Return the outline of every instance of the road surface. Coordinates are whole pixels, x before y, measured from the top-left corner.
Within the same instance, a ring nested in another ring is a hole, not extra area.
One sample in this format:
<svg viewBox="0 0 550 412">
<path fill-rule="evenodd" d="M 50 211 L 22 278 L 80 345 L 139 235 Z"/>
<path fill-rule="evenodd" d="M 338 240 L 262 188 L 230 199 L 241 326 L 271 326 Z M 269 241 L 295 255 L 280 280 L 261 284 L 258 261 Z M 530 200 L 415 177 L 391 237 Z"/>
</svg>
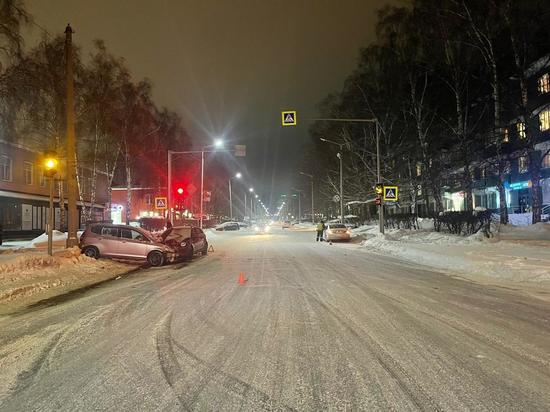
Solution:
<svg viewBox="0 0 550 412">
<path fill-rule="evenodd" d="M 214 252 L 189 264 L 149 269 L 25 312 L 0 318 L 0 410 L 12 411 L 45 410 L 311 410 L 550 410 L 550 304 L 510 289 L 481 285 L 448 276 L 426 268 L 346 246 L 312 242 L 314 233 L 278 230 L 268 235 L 225 233 L 211 235 Z M 242 287 L 237 282 L 240 271 L 249 279 Z"/>
</svg>

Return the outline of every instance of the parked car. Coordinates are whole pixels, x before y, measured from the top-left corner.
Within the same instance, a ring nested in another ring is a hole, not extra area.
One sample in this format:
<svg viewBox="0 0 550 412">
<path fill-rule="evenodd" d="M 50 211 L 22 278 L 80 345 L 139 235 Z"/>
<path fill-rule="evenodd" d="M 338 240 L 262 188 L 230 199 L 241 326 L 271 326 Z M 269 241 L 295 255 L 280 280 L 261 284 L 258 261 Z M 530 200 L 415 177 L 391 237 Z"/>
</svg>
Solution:
<svg viewBox="0 0 550 412">
<path fill-rule="evenodd" d="M 161 236 L 163 243 L 175 250 L 177 255 L 175 258 L 189 260 L 196 254 L 202 254 L 204 257 L 208 252 L 208 242 L 205 234 L 199 227 L 183 226 L 176 226 L 166 230 Z"/>
<path fill-rule="evenodd" d="M 345 225 L 341 223 L 328 223 L 327 228 L 325 232 L 325 241 L 334 241 L 338 240 L 345 241 L 349 241 L 351 238 L 351 230 Z"/>
<path fill-rule="evenodd" d="M 176 250 L 161 242 L 160 239 L 144 229 L 127 225 L 119 225 L 99 223 L 89 225 L 80 237 L 80 247 L 84 255 L 95 258 L 104 257 L 141 260 L 145 259 L 152 266 L 161 266 L 167 262 L 172 262 L 176 260 L 177 256 Z"/>
<path fill-rule="evenodd" d="M 226 222 L 216 226 L 215 230 L 218 231 L 232 231 L 239 230 L 240 228 L 239 223 L 235 222 Z"/>
</svg>

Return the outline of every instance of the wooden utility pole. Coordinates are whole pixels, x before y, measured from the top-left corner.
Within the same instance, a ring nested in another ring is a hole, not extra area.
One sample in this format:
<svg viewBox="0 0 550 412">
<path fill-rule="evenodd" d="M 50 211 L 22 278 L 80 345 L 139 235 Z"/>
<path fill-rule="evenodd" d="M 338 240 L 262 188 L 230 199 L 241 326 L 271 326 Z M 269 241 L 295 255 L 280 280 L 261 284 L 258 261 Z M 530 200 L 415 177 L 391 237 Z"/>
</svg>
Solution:
<svg viewBox="0 0 550 412">
<path fill-rule="evenodd" d="M 77 192 L 76 159 L 76 146 L 75 125 L 74 102 L 73 62 L 72 39 L 73 30 L 68 24 L 65 31 L 66 36 L 65 43 L 66 65 L 66 122 L 67 144 L 67 186 L 68 208 L 68 234 L 66 246 L 71 247 L 78 245 L 77 231 L 78 227 Z"/>
</svg>

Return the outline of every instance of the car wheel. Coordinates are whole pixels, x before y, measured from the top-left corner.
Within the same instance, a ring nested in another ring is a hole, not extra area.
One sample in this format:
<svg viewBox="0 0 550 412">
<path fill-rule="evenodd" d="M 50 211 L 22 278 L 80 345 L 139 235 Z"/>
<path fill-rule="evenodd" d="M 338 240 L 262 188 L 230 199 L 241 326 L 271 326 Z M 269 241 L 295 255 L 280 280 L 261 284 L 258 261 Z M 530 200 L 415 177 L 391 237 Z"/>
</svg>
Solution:
<svg viewBox="0 0 550 412">
<path fill-rule="evenodd" d="M 205 245 L 201 253 L 203 255 L 201 256 L 206 256 L 208 253 L 208 243 L 205 242 Z"/>
<path fill-rule="evenodd" d="M 165 258 L 163 254 L 159 251 L 153 251 L 149 253 L 147 257 L 147 261 L 151 266 L 155 267 L 162 266 L 164 263 Z"/>
<path fill-rule="evenodd" d="M 91 258 L 98 259 L 100 255 L 99 252 L 99 251 L 96 247 L 92 246 L 86 246 L 82 251 L 82 253 L 86 256 Z"/>
</svg>

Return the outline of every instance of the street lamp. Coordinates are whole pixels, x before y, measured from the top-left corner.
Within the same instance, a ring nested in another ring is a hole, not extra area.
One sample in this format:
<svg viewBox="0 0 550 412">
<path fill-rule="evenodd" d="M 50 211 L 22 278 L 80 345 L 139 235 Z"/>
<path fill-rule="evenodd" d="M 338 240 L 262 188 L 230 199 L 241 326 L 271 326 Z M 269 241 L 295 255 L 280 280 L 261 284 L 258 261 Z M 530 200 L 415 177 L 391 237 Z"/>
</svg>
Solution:
<svg viewBox="0 0 550 412">
<path fill-rule="evenodd" d="M 235 178 L 235 179 L 239 179 L 243 176 L 242 175 L 239 171 L 235 176 L 228 179 L 229 193 L 230 213 L 230 219 L 233 220 L 233 212 L 232 195 L 232 191 L 231 180 Z"/>
<path fill-rule="evenodd" d="M 54 186 L 54 178 L 57 173 L 58 165 L 58 160 L 54 152 L 49 152 L 45 154 L 44 163 L 44 175 L 49 178 L 50 182 L 49 203 L 48 224 L 47 228 L 48 232 L 48 254 L 51 256 L 53 253 L 53 228 L 54 212 L 53 208 Z"/>
<path fill-rule="evenodd" d="M 310 178 L 311 186 L 311 210 L 312 224 L 316 223 L 315 222 L 314 213 L 314 188 L 313 175 L 300 171 L 299 173 L 302 175 Z"/>
<path fill-rule="evenodd" d="M 341 223 L 344 223 L 344 216 L 343 183 L 343 148 L 344 144 L 335 142 L 324 138 L 320 138 L 321 141 L 339 146 L 339 152 L 336 154 L 339 160 L 340 170 L 340 207 L 341 219 Z"/>
<path fill-rule="evenodd" d="M 303 191 L 298 189 L 293 188 L 290 190 L 292 190 L 298 193 L 298 223 L 301 223 L 301 195 Z"/>
</svg>

